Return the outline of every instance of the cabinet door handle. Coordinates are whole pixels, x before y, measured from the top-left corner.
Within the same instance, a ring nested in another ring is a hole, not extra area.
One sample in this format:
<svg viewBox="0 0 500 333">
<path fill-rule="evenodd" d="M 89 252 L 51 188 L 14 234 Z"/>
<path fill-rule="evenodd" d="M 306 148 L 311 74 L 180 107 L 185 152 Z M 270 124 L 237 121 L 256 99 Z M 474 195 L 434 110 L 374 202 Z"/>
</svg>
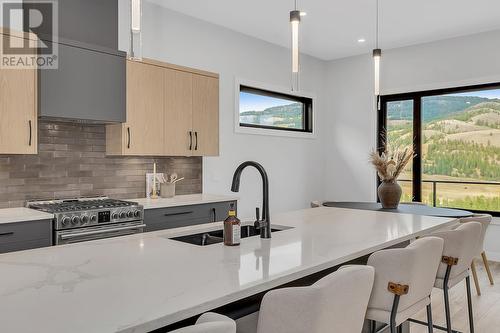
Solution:
<svg viewBox="0 0 500 333">
<path fill-rule="evenodd" d="M 131 139 L 130 127 L 127 127 L 128 139 L 127 148 L 130 149 Z"/>
<path fill-rule="evenodd" d="M 0 237 L 6 236 L 10 236 L 14 235 L 14 232 L 6 232 L 4 233 L 0 233 Z"/>
<path fill-rule="evenodd" d="M 163 215 L 167 217 L 169 216 L 173 216 L 186 215 L 191 214 L 194 212 L 192 211 L 186 211 L 186 212 L 170 213 L 165 214 Z"/>
<path fill-rule="evenodd" d="M 198 133 L 199 132 L 195 131 L 195 146 L 194 150 L 198 150 Z"/>
<path fill-rule="evenodd" d="M 192 131 L 189 131 L 190 144 L 189 145 L 189 150 L 192 150 L 193 139 L 192 136 Z"/>
<path fill-rule="evenodd" d="M 216 208 L 212 208 L 213 220 L 213 222 L 217 222 L 217 217 Z"/>
<path fill-rule="evenodd" d="M 32 144 L 32 121 L 30 120 L 28 121 L 29 133 L 29 146 L 33 145 Z"/>
</svg>

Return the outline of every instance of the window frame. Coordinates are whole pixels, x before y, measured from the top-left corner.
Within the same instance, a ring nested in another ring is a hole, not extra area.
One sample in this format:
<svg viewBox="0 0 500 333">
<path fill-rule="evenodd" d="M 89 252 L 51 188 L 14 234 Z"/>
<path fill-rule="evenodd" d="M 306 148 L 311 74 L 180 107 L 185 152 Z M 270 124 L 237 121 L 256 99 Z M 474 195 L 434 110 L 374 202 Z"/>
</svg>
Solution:
<svg viewBox="0 0 500 333">
<path fill-rule="evenodd" d="M 316 138 L 316 124 L 315 101 L 316 97 L 314 94 L 303 92 L 292 92 L 286 88 L 253 81 L 236 78 L 235 83 L 235 108 L 234 119 L 235 133 L 241 134 L 264 135 L 288 137 L 305 138 L 313 139 Z M 296 101 L 304 104 L 306 110 L 304 110 L 304 129 L 280 128 L 273 126 L 246 124 L 240 124 L 240 93 L 242 88 L 249 90 L 253 90 L 261 95 L 279 98 L 288 99 L 293 102 Z"/>
<path fill-rule="evenodd" d="M 391 102 L 409 100 L 413 100 L 413 129 L 415 156 L 413 159 L 413 178 L 412 182 L 413 188 L 413 201 L 421 201 L 422 197 L 422 184 L 424 183 L 422 179 L 422 162 L 421 158 L 422 140 L 422 99 L 426 97 L 445 95 L 459 93 L 488 90 L 500 89 L 500 82 L 489 83 L 454 87 L 403 93 L 391 94 L 380 96 L 380 108 L 377 119 L 377 151 L 382 152 L 386 146 L 386 139 L 385 132 L 387 128 L 387 103 Z M 487 211 L 467 209 L 469 211 L 476 213 L 486 213 L 499 218 L 500 212 L 492 211 Z M 380 184 L 380 180 L 377 175 L 377 184 Z"/>
</svg>

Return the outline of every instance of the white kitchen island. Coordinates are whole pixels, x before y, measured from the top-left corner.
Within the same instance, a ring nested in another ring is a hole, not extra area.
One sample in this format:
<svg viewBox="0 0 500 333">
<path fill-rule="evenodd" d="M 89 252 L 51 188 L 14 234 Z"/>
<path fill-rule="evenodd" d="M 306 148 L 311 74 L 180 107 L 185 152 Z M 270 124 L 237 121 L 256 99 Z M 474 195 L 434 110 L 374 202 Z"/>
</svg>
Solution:
<svg viewBox="0 0 500 333">
<path fill-rule="evenodd" d="M 454 223 L 452 219 L 322 207 L 272 215 L 272 223 L 293 228 L 274 233 L 272 240 L 261 240 L 259 236 L 243 239 L 240 247 L 227 247 L 217 244 L 202 247 L 168 239 L 169 237 L 219 229 L 222 224 L 216 223 L 101 240 L 0 255 L 0 332 L 31 333 L 35 332 L 68 333 L 148 332 L 335 266 L 428 233 Z"/>
</svg>

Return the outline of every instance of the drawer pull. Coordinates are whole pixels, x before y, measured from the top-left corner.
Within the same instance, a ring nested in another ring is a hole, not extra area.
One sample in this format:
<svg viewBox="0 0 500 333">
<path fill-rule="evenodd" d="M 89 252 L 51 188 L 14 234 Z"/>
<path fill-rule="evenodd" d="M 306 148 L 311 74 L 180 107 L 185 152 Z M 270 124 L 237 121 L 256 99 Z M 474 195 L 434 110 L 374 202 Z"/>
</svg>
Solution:
<svg viewBox="0 0 500 333">
<path fill-rule="evenodd" d="M 165 216 L 173 216 L 186 215 L 191 214 L 194 212 L 192 211 L 186 211 L 186 212 L 170 213 L 165 214 Z"/>
<path fill-rule="evenodd" d="M 14 232 L 6 232 L 4 233 L 0 233 L 0 237 L 3 237 L 10 236 L 14 235 Z"/>
</svg>

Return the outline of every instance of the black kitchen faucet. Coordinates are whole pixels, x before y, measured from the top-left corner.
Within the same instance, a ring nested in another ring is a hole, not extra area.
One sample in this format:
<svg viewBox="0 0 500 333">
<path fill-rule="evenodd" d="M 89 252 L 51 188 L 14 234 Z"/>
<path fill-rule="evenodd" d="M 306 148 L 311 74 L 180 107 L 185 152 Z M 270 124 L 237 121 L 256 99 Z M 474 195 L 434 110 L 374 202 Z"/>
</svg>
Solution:
<svg viewBox="0 0 500 333">
<path fill-rule="evenodd" d="M 251 166 L 257 169 L 262 177 L 263 189 L 263 198 L 262 217 L 260 217 L 259 208 L 256 208 L 256 215 L 255 228 L 259 229 L 261 238 L 271 238 L 271 227 L 269 209 L 269 183 L 267 174 L 265 170 L 262 165 L 256 162 L 251 161 L 247 161 L 238 166 L 234 174 L 231 189 L 232 192 L 239 192 L 240 180 L 242 172 L 246 167 Z"/>
</svg>

